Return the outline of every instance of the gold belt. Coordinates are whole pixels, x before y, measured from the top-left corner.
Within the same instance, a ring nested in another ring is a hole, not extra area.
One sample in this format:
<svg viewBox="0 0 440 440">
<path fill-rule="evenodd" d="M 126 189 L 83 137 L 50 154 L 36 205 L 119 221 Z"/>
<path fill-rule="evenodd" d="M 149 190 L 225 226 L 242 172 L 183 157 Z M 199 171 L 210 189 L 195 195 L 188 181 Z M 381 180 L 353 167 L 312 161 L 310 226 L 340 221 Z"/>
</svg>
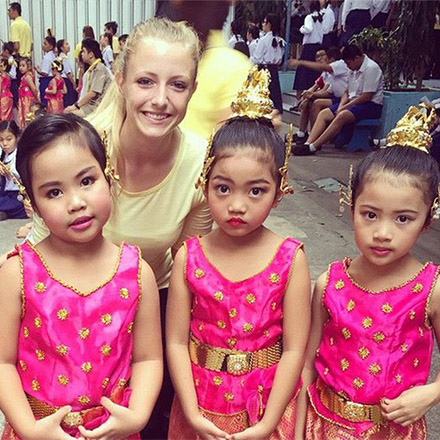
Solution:
<svg viewBox="0 0 440 440">
<path fill-rule="evenodd" d="M 213 371 L 222 372 L 227 372 L 234 375 L 240 375 L 245 374 L 256 368 L 267 368 L 279 362 L 282 354 L 282 342 L 280 341 L 269 347 L 252 352 L 247 352 L 216 347 L 204 344 L 191 335 L 189 342 L 189 349 L 190 359 L 194 364 Z"/>
<path fill-rule="evenodd" d="M 84 419 L 92 416 L 96 417 L 104 413 L 104 406 L 96 406 L 94 407 L 79 411 L 72 411 L 65 416 L 62 421 L 61 425 L 68 428 L 78 427 L 84 423 Z M 27 398 L 32 411 L 36 419 L 40 419 L 51 415 L 55 413 L 60 407 L 53 407 L 50 405 L 31 396 L 27 395 Z"/>
<path fill-rule="evenodd" d="M 353 402 L 336 393 L 329 387 L 320 380 L 318 378 L 317 387 L 321 403 L 332 412 L 342 418 L 354 422 L 372 422 L 376 424 L 385 424 L 385 419 L 383 418 L 380 405 L 370 405 Z"/>
</svg>

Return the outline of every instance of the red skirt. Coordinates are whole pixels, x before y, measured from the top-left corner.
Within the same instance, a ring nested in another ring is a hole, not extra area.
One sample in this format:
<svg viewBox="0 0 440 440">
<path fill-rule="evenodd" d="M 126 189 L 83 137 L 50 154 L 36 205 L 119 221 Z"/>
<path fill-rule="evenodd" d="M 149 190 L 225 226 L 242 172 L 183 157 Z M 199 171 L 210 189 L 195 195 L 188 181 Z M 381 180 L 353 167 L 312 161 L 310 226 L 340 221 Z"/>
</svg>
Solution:
<svg viewBox="0 0 440 440">
<path fill-rule="evenodd" d="M 4 97 L 0 98 L 0 120 L 2 121 L 6 120 L 10 121 L 13 120 L 13 112 L 12 114 L 13 106 L 13 98 L 11 97 Z"/>
</svg>

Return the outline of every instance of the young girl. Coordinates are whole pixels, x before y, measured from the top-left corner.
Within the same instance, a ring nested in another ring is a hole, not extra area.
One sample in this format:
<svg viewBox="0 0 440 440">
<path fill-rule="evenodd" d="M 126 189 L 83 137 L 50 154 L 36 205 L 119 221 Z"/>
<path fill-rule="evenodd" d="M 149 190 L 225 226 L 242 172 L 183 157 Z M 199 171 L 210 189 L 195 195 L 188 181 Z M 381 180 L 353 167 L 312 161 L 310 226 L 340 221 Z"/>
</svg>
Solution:
<svg viewBox="0 0 440 440">
<path fill-rule="evenodd" d="M 167 311 L 167 340 L 169 365 L 178 398 L 174 402 L 170 422 L 169 439 L 272 439 L 293 437 L 292 415 L 295 411 L 295 399 L 309 327 L 310 282 L 308 269 L 301 243 L 291 238 L 283 239 L 262 225 L 271 211 L 291 188 L 287 186 L 288 151 L 267 117 L 272 110 L 267 91 L 268 71 L 254 71 L 251 83 L 265 77 L 265 88 L 256 91 L 242 92 L 236 106 L 243 108 L 217 132 L 208 151 L 201 182 L 217 229 L 205 236 L 188 239 L 176 255 L 171 280 Z"/>
<path fill-rule="evenodd" d="M 9 64 L 7 59 L 1 57 L 0 62 L 0 121 L 9 121 L 13 119 L 13 96 L 11 90 L 11 79 L 9 73 L 11 67 Z"/>
<path fill-rule="evenodd" d="M 20 219 L 27 218 L 22 201 L 18 200 L 19 193 L 19 189 L 17 184 L 13 178 L 20 179 L 16 169 L 16 164 L 17 142 L 20 132 L 17 124 L 13 121 L 2 121 L 0 124 L 0 131 L 1 161 L 3 166 L 0 165 L 0 216 L 5 219 L 7 218 Z"/>
<path fill-rule="evenodd" d="M 71 65 L 69 60 L 68 55 L 70 51 L 70 45 L 68 41 L 63 39 L 57 41 L 57 45 L 58 59 L 62 61 L 63 66 L 62 77 L 66 85 L 67 91 L 63 98 L 64 107 L 71 105 L 77 100 L 76 84 Z"/>
<path fill-rule="evenodd" d="M 20 128 L 24 128 L 26 125 L 26 118 L 30 110 L 31 106 L 34 102 L 39 100 L 39 95 L 38 90 L 35 84 L 34 76 L 32 70 L 32 63 L 30 59 L 26 57 L 20 59 L 19 65 L 19 69 L 22 76 L 20 81 L 19 92 L 19 104 L 18 108 L 19 114 L 19 124 Z"/>
<path fill-rule="evenodd" d="M 47 101 L 47 113 L 52 114 L 59 114 L 63 112 L 64 108 L 63 101 L 63 97 L 67 91 L 66 85 L 64 81 L 61 76 L 63 69 L 63 65 L 61 61 L 55 60 L 52 64 L 52 77 L 47 88 L 45 92 L 45 98 Z"/>
<path fill-rule="evenodd" d="M 102 228 L 110 215 L 111 205 L 110 179 L 112 175 L 100 137 L 89 123 L 74 115 L 49 115 L 32 122 L 19 139 L 17 163 L 21 178 L 34 209 L 42 217 L 51 234 L 36 246 L 26 242 L 17 248 L 0 270 L 0 339 L 0 407 L 8 421 L 3 439 L 42 439 L 103 438 L 119 439 L 140 438 L 136 434 L 147 421 L 160 387 L 162 372 L 158 294 L 152 270 L 142 259 L 138 248 L 123 243 L 118 247 L 102 237 Z"/>
<path fill-rule="evenodd" d="M 52 77 L 51 69 L 53 61 L 55 61 L 56 57 L 55 51 L 56 49 L 56 41 L 54 37 L 48 32 L 48 34 L 43 41 L 42 45 L 42 49 L 44 53 L 43 58 L 41 62 L 41 66 L 36 65 L 34 70 L 40 75 L 39 83 L 40 81 L 39 88 L 41 99 L 43 106 L 47 106 L 47 102 L 45 98 L 45 92 Z"/>
<path fill-rule="evenodd" d="M 382 440 L 426 440 L 426 427 L 423 415 L 440 400 L 440 374 L 432 384 L 426 385 L 429 374 L 434 332 L 438 340 L 440 333 L 440 286 L 437 281 L 440 267 L 432 263 L 421 263 L 410 254 L 419 236 L 429 225 L 438 204 L 439 169 L 433 158 L 427 152 L 426 147 L 430 140 L 427 123 L 420 131 L 420 117 L 410 113 L 405 121 L 388 136 L 389 147 L 370 154 L 359 163 L 344 201 L 351 206 L 356 240 L 360 253 L 356 258 L 332 263 L 327 271 L 317 280 L 313 302 L 313 317 L 306 364 L 303 374 L 304 386 L 299 398 L 296 439 L 319 440 L 347 439 Z M 306 411 L 306 387 L 308 387 L 309 405 Z"/>
</svg>

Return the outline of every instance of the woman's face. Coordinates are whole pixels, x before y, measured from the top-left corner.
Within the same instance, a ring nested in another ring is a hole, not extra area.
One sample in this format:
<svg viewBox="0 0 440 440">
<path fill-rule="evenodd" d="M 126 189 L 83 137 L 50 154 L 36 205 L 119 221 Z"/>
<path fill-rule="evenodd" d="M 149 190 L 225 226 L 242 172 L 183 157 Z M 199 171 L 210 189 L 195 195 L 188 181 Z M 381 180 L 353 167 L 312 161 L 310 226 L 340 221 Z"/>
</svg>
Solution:
<svg viewBox="0 0 440 440">
<path fill-rule="evenodd" d="M 268 18 L 265 18 L 262 23 L 262 30 L 267 33 L 268 32 L 270 32 L 272 27 L 268 20 L 266 19 Z"/>
<path fill-rule="evenodd" d="M 69 42 L 65 41 L 62 47 L 62 51 L 66 54 L 70 52 L 70 46 Z"/>
<path fill-rule="evenodd" d="M 147 137 L 160 138 L 169 135 L 184 118 L 189 100 L 195 90 L 195 73 L 196 67 L 191 55 L 183 43 L 169 43 L 159 39 L 145 38 L 138 42 L 128 61 L 125 77 L 121 74 L 117 75 L 116 79 L 121 92 L 125 99 L 126 110 L 127 114 L 125 123 L 137 132 Z"/>
<path fill-rule="evenodd" d="M 52 50 L 53 48 L 53 46 L 45 39 L 44 39 L 42 44 L 42 48 L 44 52 L 48 52 Z"/>
</svg>

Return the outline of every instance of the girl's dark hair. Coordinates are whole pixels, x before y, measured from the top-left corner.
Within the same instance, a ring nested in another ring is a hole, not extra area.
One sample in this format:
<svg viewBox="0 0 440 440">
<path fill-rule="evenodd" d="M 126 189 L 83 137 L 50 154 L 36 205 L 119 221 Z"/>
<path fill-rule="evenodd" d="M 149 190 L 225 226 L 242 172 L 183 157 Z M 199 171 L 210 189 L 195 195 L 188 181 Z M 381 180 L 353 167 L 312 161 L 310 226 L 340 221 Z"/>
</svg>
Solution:
<svg viewBox="0 0 440 440">
<path fill-rule="evenodd" d="M 231 151 L 236 152 L 246 148 L 250 148 L 254 150 L 258 158 L 266 162 L 272 162 L 272 174 L 278 185 L 280 182 L 281 176 L 278 170 L 284 165 L 285 155 L 285 145 L 283 140 L 275 130 L 271 121 L 265 118 L 253 119 L 246 117 L 236 117 L 229 120 L 218 130 L 214 136 L 211 147 L 210 156 L 214 156 L 215 160 L 231 156 Z"/>
<path fill-rule="evenodd" d="M 99 43 L 97 41 L 90 38 L 85 38 L 82 42 L 82 46 L 83 50 L 84 48 L 88 51 L 93 53 L 96 59 L 97 58 L 101 58 L 102 60 L 102 53 L 100 49 Z"/>
<path fill-rule="evenodd" d="M 279 41 L 279 43 L 275 37 L 280 35 L 281 27 L 280 19 L 278 15 L 273 13 L 270 13 L 266 15 L 265 19 L 271 26 L 271 30 L 274 36 L 274 37 L 272 41 L 272 47 L 276 48 L 278 44 L 282 47 L 284 46 L 282 40 Z"/>
<path fill-rule="evenodd" d="M 414 186 L 422 191 L 426 202 L 430 207 L 438 194 L 438 186 L 440 182 L 440 173 L 438 164 L 431 155 L 412 147 L 404 146 L 393 146 L 395 147 L 384 148 L 370 154 L 360 161 L 353 176 L 352 191 L 353 208 L 358 197 L 367 183 L 376 177 L 376 173 L 389 173 L 399 177 L 403 177 L 407 176 L 411 178 L 411 182 Z"/>
<path fill-rule="evenodd" d="M 247 57 L 249 58 L 250 56 L 249 48 L 247 44 L 243 41 L 239 41 L 234 44 L 234 49 L 242 53 Z"/>
<path fill-rule="evenodd" d="M 46 38 L 45 36 L 45 40 L 54 48 L 56 48 L 56 41 L 55 37 L 51 36 L 47 36 Z"/>
<path fill-rule="evenodd" d="M 64 44 L 65 40 L 66 39 L 61 39 L 57 41 L 56 45 L 58 54 L 61 54 L 62 52 L 62 48 Z"/>
<path fill-rule="evenodd" d="M 9 62 L 7 58 L 0 58 L 0 63 L 2 63 L 5 67 L 6 72 L 8 72 L 9 73 L 11 69 L 11 65 L 10 67 Z"/>
<path fill-rule="evenodd" d="M 84 38 L 90 38 L 95 39 L 93 28 L 90 26 L 87 25 L 83 27 L 82 31 Z"/>
<path fill-rule="evenodd" d="M 14 52 L 14 43 L 10 41 L 6 42 L 4 42 L 2 48 L 3 51 L 7 51 L 12 55 Z"/>
<path fill-rule="evenodd" d="M 315 24 L 316 21 L 322 22 L 323 20 L 323 14 L 320 13 L 321 7 L 319 0 L 314 0 L 310 2 L 309 7 L 310 13 L 317 12 L 318 12 L 317 16 L 314 16 L 312 17 Z"/>
<path fill-rule="evenodd" d="M 118 26 L 117 22 L 113 21 L 111 21 L 106 23 L 105 24 L 104 26 L 106 29 L 110 29 L 113 35 L 115 35 L 117 32 Z"/>
<path fill-rule="evenodd" d="M 33 157 L 61 139 L 69 141 L 78 145 L 78 148 L 87 148 L 98 162 L 101 169 L 104 172 L 106 165 L 106 156 L 104 147 L 101 138 L 95 129 L 88 121 L 74 114 L 61 114 L 57 115 L 45 115 L 31 122 L 23 132 L 18 142 L 17 153 L 17 170 L 32 202 L 34 203 L 34 198 L 32 184 L 32 169 Z"/>
<path fill-rule="evenodd" d="M 103 35 L 103 37 L 107 39 L 109 45 L 112 46 L 113 36 L 110 32 L 105 32 Z"/>
<path fill-rule="evenodd" d="M 258 39 L 259 37 L 259 31 L 258 27 L 254 26 L 250 26 L 248 29 L 248 31 L 251 35 L 253 39 Z"/>
<path fill-rule="evenodd" d="M 241 20 L 236 20 L 238 19 L 231 21 L 231 30 L 232 34 L 236 37 L 241 34 L 242 27 L 242 23 Z"/>
<path fill-rule="evenodd" d="M 9 121 L 5 120 L 0 122 L 0 132 L 6 131 L 10 131 L 16 138 L 18 138 L 20 134 L 20 130 L 18 126 L 15 121 Z"/>
<path fill-rule="evenodd" d="M 344 61 L 351 60 L 358 56 L 362 56 L 363 55 L 363 51 L 357 46 L 353 44 L 349 44 L 342 49 L 342 58 Z"/>
</svg>

